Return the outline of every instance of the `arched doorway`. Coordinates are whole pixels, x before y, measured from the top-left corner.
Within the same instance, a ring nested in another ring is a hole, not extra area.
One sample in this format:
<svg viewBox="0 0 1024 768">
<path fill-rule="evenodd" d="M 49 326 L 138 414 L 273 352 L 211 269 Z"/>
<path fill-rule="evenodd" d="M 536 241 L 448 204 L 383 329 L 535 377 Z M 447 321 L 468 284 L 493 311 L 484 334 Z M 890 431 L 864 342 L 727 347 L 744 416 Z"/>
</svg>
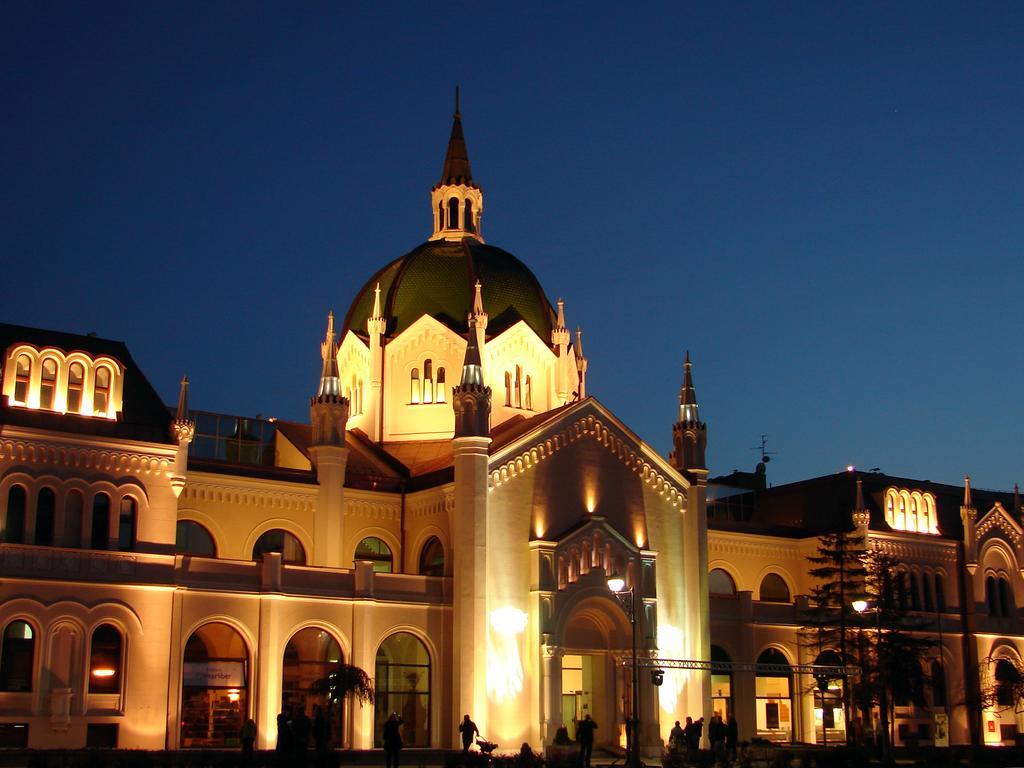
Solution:
<svg viewBox="0 0 1024 768">
<path fill-rule="evenodd" d="M 767 648 L 757 659 L 758 669 L 756 675 L 755 691 L 756 695 L 756 736 L 776 742 L 787 742 L 792 740 L 793 717 L 792 708 L 792 672 L 787 658 L 776 648 Z"/>
<path fill-rule="evenodd" d="M 375 677 L 374 746 L 383 746 L 382 737 L 384 723 L 392 712 L 398 713 L 402 718 L 401 736 L 405 747 L 430 747 L 431 679 L 431 669 L 429 653 L 421 640 L 408 632 L 397 632 L 384 640 L 377 651 Z"/>
<path fill-rule="evenodd" d="M 822 677 L 814 688 L 814 714 L 816 743 L 835 744 L 845 743 L 846 737 L 843 703 L 843 680 L 839 678 L 828 678 Z M 814 661 L 815 665 L 838 667 L 845 666 L 836 650 L 826 650 L 818 655 Z"/>
<path fill-rule="evenodd" d="M 335 638 L 325 630 L 315 627 L 308 627 L 294 634 L 285 647 L 282 670 L 282 702 L 281 711 L 296 714 L 301 711 L 315 721 L 318 707 L 330 725 L 331 734 L 330 741 L 331 746 L 336 746 L 341 742 L 342 729 L 341 704 L 334 705 L 330 702 L 325 683 L 329 675 L 342 660 L 341 648 Z"/>
<path fill-rule="evenodd" d="M 618 665 L 616 661 L 631 653 L 631 627 L 623 609 L 610 597 L 591 596 L 580 601 L 571 611 L 562 629 L 560 643 L 562 649 L 559 698 L 553 719 L 556 729 L 560 725 L 566 728 L 570 738 L 575 738 L 576 724 L 589 714 L 599 725 L 594 743 L 625 745 L 624 722 L 632 707 L 632 675 L 629 667 Z M 641 711 L 641 719 L 650 721 L 654 713 Z"/>
<path fill-rule="evenodd" d="M 210 747 L 232 747 L 239 745 L 239 732 L 248 714 L 249 702 L 248 690 L 249 654 L 243 638 L 236 630 L 224 623 L 212 622 L 197 629 L 187 641 L 184 653 L 181 708 L 181 748 Z"/>
<path fill-rule="evenodd" d="M 712 670 L 711 680 L 712 694 L 712 707 L 713 713 L 718 713 L 724 722 L 728 722 L 729 717 L 734 714 L 732 695 L 733 682 L 732 668 L 723 666 Z M 721 646 L 711 645 L 711 661 L 724 665 L 731 664 L 731 657 Z"/>
</svg>

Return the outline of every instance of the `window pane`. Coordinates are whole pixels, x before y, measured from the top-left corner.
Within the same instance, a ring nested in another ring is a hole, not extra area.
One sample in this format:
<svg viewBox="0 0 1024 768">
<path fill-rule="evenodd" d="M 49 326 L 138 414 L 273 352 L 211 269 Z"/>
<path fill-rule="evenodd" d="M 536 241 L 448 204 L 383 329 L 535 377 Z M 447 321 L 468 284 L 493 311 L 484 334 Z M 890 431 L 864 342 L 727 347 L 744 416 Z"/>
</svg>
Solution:
<svg viewBox="0 0 1024 768">
<path fill-rule="evenodd" d="M 53 544 L 54 536 L 55 508 L 56 501 L 54 491 L 49 488 L 44 488 L 39 491 L 37 502 L 35 530 L 35 541 L 36 545 L 49 546 Z"/>
<path fill-rule="evenodd" d="M 8 493 L 6 514 L 4 524 L 3 541 L 10 543 L 24 543 L 26 503 L 27 493 L 21 485 L 13 485 Z"/>
<path fill-rule="evenodd" d="M 93 504 L 90 546 L 94 549 L 104 550 L 110 547 L 110 498 L 105 494 L 100 493 L 94 497 Z"/>
<path fill-rule="evenodd" d="M 122 551 L 130 551 L 135 547 L 137 511 L 137 505 L 135 500 L 130 497 L 124 497 L 121 502 L 119 519 L 118 540 L 118 549 Z"/>
<path fill-rule="evenodd" d="M 193 521 L 185 520 L 177 522 L 176 533 L 176 553 L 183 554 L 210 557 L 216 557 L 216 548 L 211 534 L 201 525 Z"/>
<path fill-rule="evenodd" d="M 14 621 L 6 627 L 2 640 L 2 649 L 0 649 L 0 691 L 25 692 L 32 690 L 32 685 L 34 658 L 34 633 L 30 625 L 24 621 Z"/>
<path fill-rule="evenodd" d="M 122 653 L 122 640 L 120 632 L 113 625 L 105 624 L 97 628 L 93 635 L 90 655 L 89 676 L 89 693 L 116 693 L 120 691 Z"/>
<path fill-rule="evenodd" d="M 266 532 L 260 536 L 253 548 L 253 560 L 261 560 L 264 554 L 271 552 L 280 553 L 284 563 L 304 565 L 305 561 L 304 549 L 298 539 L 293 535 L 281 529 L 275 529 Z"/>
<path fill-rule="evenodd" d="M 725 571 L 721 569 L 714 569 L 709 573 L 708 582 L 709 593 L 713 595 L 726 596 L 735 596 L 736 592 L 735 585 L 730 575 Z"/>
<path fill-rule="evenodd" d="M 362 540 L 357 546 L 355 553 L 354 560 L 359 561 L 371 561 L 375 572 L 391 573 L 393 569 L 393 559 L 391 550 L 383 541 L 375 537 L 369 537 Z"/>
</svg>

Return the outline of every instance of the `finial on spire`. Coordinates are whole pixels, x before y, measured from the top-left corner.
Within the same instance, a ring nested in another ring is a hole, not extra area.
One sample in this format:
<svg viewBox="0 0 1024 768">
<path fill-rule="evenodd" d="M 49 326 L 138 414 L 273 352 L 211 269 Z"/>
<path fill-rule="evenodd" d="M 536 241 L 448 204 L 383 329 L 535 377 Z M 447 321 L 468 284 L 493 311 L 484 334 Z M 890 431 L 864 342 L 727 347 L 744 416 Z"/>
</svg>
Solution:
<svg viewBox="0 0 1024 768">
<path fill-rule="evenodd" d="M 322 367 L 320 380 L 316 396 L 332 395 L 341 396 L 340 377 L 337 361 L 338 346 L 335 339 L 333 311 L 328 313 L 328 324 L 324 342 L 321 343 Z"/>
<path fill-rule="evenodd" d="M 562 298 L 557 299 L 557 311 L 556 330 L 562 330 L 566 328 L 565 321 L 564 306 L 564 302 Z"/>
<path fill-rule="evenodd" d="M 188 391 L 189 381 L 187 376 L 183 376 L 180 383 L 179 396 L 176 414 L 176 421 L 180 422 L 184 422 L 188 420 Z"/>
<path fill-rule="evenodd" d="M 688 350 L 686 350 L 684 360 L 684 371 L 683 380 L 680 392 L 680 422 L 694 424 L 699 422 L 699 407 L 692 377 L 692 365 Z"/>
<path fill-rule="evenodd" d="M 374 318 L 378 318 L 381 316 L 380 297 L 380 286 L 379 282 L 375 285 L 374 292 L 374 302 L 372 316 Z"/>
<path fill-rule="evenodd" d="M 457 116 L 460 115 L 460 89 L 457 84 L 455 87 L 455 110 L 454 114 Z"/>
<path fill-rule="evenodd" d="M 479 315 L 484 313 L 482 299 L 482 292 L 481 294 L 482 284 L 478 278 L 475 283 L 475 290 L 473 308 L 473 315 Z"/>
<path fill-rule="evenodd" d="M 962 506 L 967 508 L 972 507 L 971 489 L 970 484 L 970 479 L 969 475 L 965 475 L 964 482 L 964 498 Z"/>
</svg>

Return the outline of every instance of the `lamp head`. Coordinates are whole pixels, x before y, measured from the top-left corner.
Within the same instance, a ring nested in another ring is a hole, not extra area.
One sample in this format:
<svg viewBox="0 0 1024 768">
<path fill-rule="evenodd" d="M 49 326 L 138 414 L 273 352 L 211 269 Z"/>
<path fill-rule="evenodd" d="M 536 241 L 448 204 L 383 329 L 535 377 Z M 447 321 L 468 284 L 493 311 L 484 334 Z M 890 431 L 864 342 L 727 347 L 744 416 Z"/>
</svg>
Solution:
<svg viewBox="0 0 1024 768">
<path fill-rule="evenodd" d="M 863 599 L 857 599 L 852 602 L 852 608 L 858 613 L 864 613 L 868 609 L 869 605 L 867 600 Z"/>
<path fill-rule="evenodd" d="M 609 589 L 613 592 L 617 593 L 622 592 L 625 588 L 625 581 L 621 576 L 614 572 L 608 579 L 607 582 Z"/>
</svg>

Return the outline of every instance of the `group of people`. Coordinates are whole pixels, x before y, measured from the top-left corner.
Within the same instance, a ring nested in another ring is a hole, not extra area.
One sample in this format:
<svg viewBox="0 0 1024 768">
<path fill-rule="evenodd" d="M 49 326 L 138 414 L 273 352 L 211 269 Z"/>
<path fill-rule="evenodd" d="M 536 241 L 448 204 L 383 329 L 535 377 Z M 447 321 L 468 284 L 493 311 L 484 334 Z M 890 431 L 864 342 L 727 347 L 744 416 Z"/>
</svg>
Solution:
<svg viewBox="0 0 1024 768">
<path fill-rule="evenodd" d="M 727 722 L 716 710 L 707 726 L 709 740 L 712 752 L 721 758 L 727 755 L 734 755 L 738 739 L 738 726 L 734 715 L 730 715 Z M 675 753 L 685 752 L 691 754 L 699 749 L 705 725 L 703 716 L 696 721 L 687 716 L 685 726 L 681 726 L 679 721 L 675 721 L 674 726 L 671 730 L 668 745 L 669 751 Z"/>
<path fill-rule="evenodd" d="M 303 754 L 309 750 L 311 738 L 317 752 L 326 752 L 331 736 L 331 724 L 326 712 L 318 705 L 314 705 L 312 719 L 307 715 L 303 707 L 294 712 L 287 708 L 277 715 L 277 732 L 276 753 L 296 753 Z"/>
</svg>

